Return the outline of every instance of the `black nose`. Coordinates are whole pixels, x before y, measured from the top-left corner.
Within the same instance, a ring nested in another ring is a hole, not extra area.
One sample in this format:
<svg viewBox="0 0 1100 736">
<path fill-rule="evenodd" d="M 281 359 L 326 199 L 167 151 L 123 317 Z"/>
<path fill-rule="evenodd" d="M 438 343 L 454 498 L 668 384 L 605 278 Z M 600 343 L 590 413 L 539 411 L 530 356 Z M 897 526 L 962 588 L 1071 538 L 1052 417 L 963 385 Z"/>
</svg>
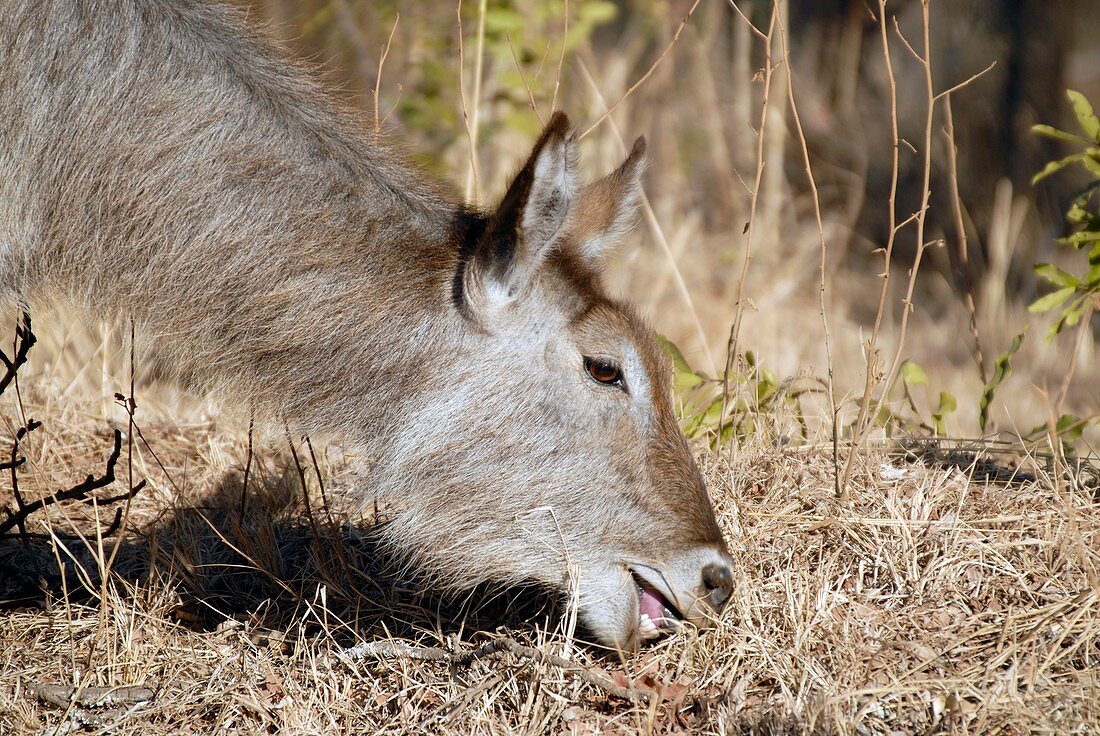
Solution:
<svg viewBox="0 0 1100 736">
<path fill-rule="evenodd" d="M 733 582 L 731 569 L 727 565 L 719 563 L 710 563 L 703 568 L 702 575 L 704 585 L 708 592 L 708 599 L 714 610 L 720 613 L 723 609 L 732 591 Z"/>
</svg>

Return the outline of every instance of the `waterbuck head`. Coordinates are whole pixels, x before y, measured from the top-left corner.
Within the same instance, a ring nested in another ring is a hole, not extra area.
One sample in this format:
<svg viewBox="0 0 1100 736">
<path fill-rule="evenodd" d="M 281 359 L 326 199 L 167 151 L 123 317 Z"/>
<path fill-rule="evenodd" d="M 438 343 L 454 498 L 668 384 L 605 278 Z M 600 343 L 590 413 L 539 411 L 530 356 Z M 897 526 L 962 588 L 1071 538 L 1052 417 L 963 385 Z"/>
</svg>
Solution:
<svg viewBox="0 0 1100 736">
<path fill-rule="evenodd" d="M 704 627 L 717 617 L 732 588 L 730 561 L 703 480 L 672 411 L 670 366 L 649 329 L 630 306 L 606 294 L 600 273 L 609 249 L 636 221 L 645 148 L 642 138 L 616 172 L 584 186 L 578 185 L 576 143 L 565 115 L 554 115 L 494 214 L 470 219 L 451 288 L 454 351 L 431 369 L 431 386 L 394 445 L 380 481 L 410 502 L 389 528 L 394 540 L 456 587 L 487 577 L 503 583 L 535 581 L 573 595 L 583 622 L 599 642 L 628 649 L 687 620 Z"/>
</svg>

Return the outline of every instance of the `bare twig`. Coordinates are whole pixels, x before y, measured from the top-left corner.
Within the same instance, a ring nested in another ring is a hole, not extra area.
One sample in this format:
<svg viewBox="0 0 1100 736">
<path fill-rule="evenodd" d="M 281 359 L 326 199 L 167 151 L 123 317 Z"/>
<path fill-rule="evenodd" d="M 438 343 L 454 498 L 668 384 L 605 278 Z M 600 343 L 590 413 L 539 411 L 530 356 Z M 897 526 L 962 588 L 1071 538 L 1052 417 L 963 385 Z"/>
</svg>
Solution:
<svg viewBox="0 0 1100 736">
<path fill-rule="evenodd" d="M 509 48 L 518 74 L 529 98 L 529 102 L 541 125 L 545 122 L 539 110 L 531 87 L 526 78 L 512 42 L 510 34 L 507 38 Z"/>
<path fill-rule="evenodd" d="M 550 109 L 552 114 L 556 107 L 566 49 L 566 44 L 568 39 L 569 23 L 569 0 L 565 0 L 564 7 L 564 27 L 562 35 L 561 48 L 558 61 Z"/>
<path fill-rule="evenodd" d="M 487 0 L 480 0 L 478 8 L 478 19 L 472 112 L 467 122 L 467 130 L 470 146 L 470 164 L 466 184 L 465 197 L 467 202 L 476 204 L 479 200 L 478 144 L 480 123 L 481 92 L 483 69 L 485 19 L 487 14 Z M 462 48 L 461 0 L 458 9 L 459 22 L 460 84 L 464 71 Z M 466 119 L 466 107 L 465 98 L 463 93 L 463 103 L 464 119 Z"/>
<path fill-rule="evenodd" d="M 899 153 L 902 140 L 899 131 L 897 88 L 890 45 L 887 19 L 886 0 L 878 0 L 879 29 L 890 101 L 891 142 L 891 180 L 889 192 L 889 225 L 886 245 L 881 250 L 883 257 L 882 279 L 875 319 L 870 338 L 866 346 L 865 382 L 858 412 L 853 428 L 854 441 L 845 463 L 840 486 L 840 494 L 842 498 L 847 496 L 847 486 L 852 470 L 852 464 L 864 434 L 864 428 L 868 423 L 874 387 L 877 380 L 878 342 L 885 313 L 890 284 L 892 262 L 897 233 L 909 220 L 899 224 L 897 220 L 897 197 L 899 181 Z"/>
<path fill-rule="evenodd" d="M 769 36 L 755 26 L 747 15 L 741 9 L 734 0 L 727 0 L 728 3 L 739 16 L 745 24 L 751 31 L 756 36 L 763 41 L 767 41 Z"/>
<path fill-rule="evenodd" d="M 20 367 L 26 363 L 29 351 L 36 342 L 36 338 L 31 329 L 31 319 L 28 313 L 24 311 L 22 315 L 22 325 L 17 325 L 12 358 L 8 357 L 4 352 L 0 350 L 0 361 L 5 369 L 4 375 L 0 377 L 0 395 L 4 392 L 9 384 L 14 380 Z"/>
<path fill-rule="evenodd" d="M 682 19 L 671 40 L 662 52 L 643 75 L 614 102 L 605 111 L 598 120 L 577 137 L 581 140 L 602 124 L 618 106 L 649 78 L 675 45 L 687 23 L 702 0 L 695 0 L 688 12 Z"/>
<path fill-rule="evenodd" d="M 394 35 L 397 29 L 400 19 L 400 13 L 397 13 L 387 41 L 380 54 L 375 84 L 373 92 L 375 132 L 376 139 L 381 136 L 381 130 L 382 120 L 380 120 L 379 99 L 383 69 L 389 53 Z"/>
<path fill-rule="evenodd" d="M 918 55 L 912 48 L 897 29 L 906 46 L 919 60 L 923 72 L 927 104 L 924 131 L 923 171 L 921 201 L 916 220 L 916 249 L 912 266 L 909 271 L 909 278 L 905 297 L 902 303 L 903 308 L 897 343 L 890 366 L 884 375 L 884 382 L 879 394 L 878 405 L 882 405 L 887 399 L 896 379 L 897 371 L 902 359 L 909 319 L 913 311 L 913 295 L 924 252 L 930 244 L 925 242 L 925 231 L 931 191 L 930 187 L 933 125 L 936 95 L 934 91 L 931 66 L 930 22 L 930 0 L 921 0 L 922 20 L 922 54 Z"/>
<path fill-rule="evenodd" d="M 10 473 L 10 478 L 12 494 L 16 502 L 17 509 L 21 510 L 26 506 L 19 487 L 17 470 L 25 463 L 25 458 L 18 457 L 19 444 L 25 436 L 39 428 L 42 424 L 34 420 L 29 420 L 26 424 L 18 429 L 12 444 L 11 455 L 11 460 L 5 464 Z M 26 531 L 23 518 L 13 517 L 17 519 L 21 537 L 26 541 Z M 1 509 L 10 516 L 11 512 L 7 509 Z"/>
<path fill-rule="evenodd" d="M 121 528 L 122 532 L 117 539 L 104 566 L 103 573 L 100 578 L 103 589 L 104 601 L 106 597 L 106 584 L 121 548 L 121 540 L 130 519 L 131 501 L 135 494 L 133 468 L 135 430 L 136 426 L 135 417 L 137 406 L 135 397 L 136 374 L 136 332 L 133 319 L 130 323 L 129 368 L 129 395 L 119 399 L 127 414 L 128 421 L 126 469 L 127 473 L 126 486 L 132 491 L 100 503 L 108 503 L 122 499 L 124 503 L 121 514 L 117 513 L 114 526 Z M 100 537 L 107 535 L 101 533 Z"/>
<path fill-rule="evenodd" d="M 948 97 L 955 92 L 960 90 L 966 87 L 990 71 L 995 67 L 997 62 L 993 61 L 984 69 L 972 75 L 967 79 L 947 89 L 935 94 L 934 100 L 938 101 L 942 98 Z"/>
<path fill-rule="evenodd" d="M 13 528 L 18 527 L 22 534 L 25 530 L 25 522 L 30 515 L 42 509 L 61 502 L 73 500 L 90 503 L 104 504 L 132 498 L 145 487 L 146 481 L 142 480 L 125 493 L 109 498 L 97 498 L 90 495 L 94 491 L 107 487 L 116 481 L 115 467 L 121 453 L 122 441 L 121 432 L 116 429 L 113 433 L 113 449 L 107 460 L 104 473 L 98 478 L 90 474 L 81 482 L 67 489 L 58 491 L 50 495 L 29 503 L 25 502 L 19 492 L 14 468 L 12 471 L 13 490 L 18 509 L 13 512 L 7 509 L 1 509 L 7 516 L 0 524 L 0 537 L 7 535 Z M 20 430 L 13 448 L 13 455 L 17 452 L 18 442 L 26 434 L 27 426 Z M 35 423 L 33 429 L 40 425 Z"/>
<path fill-rule="evenodd" d="M 155 694 L 152 689 L 138 686 L 98 687 L 79 688 L 34 683 L 29 688 L 36 697 L 61 707 L 68 707 L 71 703 L 93 708 L 126 705 L 152 700 Z"/>
<path fill-rule="evenodd" d="M 820 246 L 819 279 L 819 307 L 823 330 L 827 367 L 827 391 L 830 411 L 834 478 L 834 494 L 839 497 L 841 493 L 839 460 L 838 411 L 834 391 L 834 376 L 831 337 L 827 314 L 826 271 L 827 241 L 824 230 L 819 193 L 812 170 L 807 141 L 801 121 L 794 93 L 793 72 L 790 63 L 790 51 L 785 27 L 781 23 L 779 27 L 783 62 L 786 68 L 787 93 L 790 109 L 802 152 L 804 170 L 811 192 Z"/>
<path fill-rule="evenodd" d="M 422 661 L 446 662 L 454 666 L 469 666 L 478 660 L 499 658 L 507 653 L 557 667 L 575 676 L 586 683 L 599 688 L 612 696 L 631 701 L 647 702 L 655 696 L 651 691 L 619 686 L 603 677 L 562 657 L 544 652 L 536 648 L 520 644 L 510 637 L 493 640 L 477 648 L 460 652 L 450 652 L 441 648 L 414 646 L 397 641 L 365 642 L 340 652 L 343 656 L 353 660 L 371 657 L 379 659 L 392 658 L 404 658 Z"/>
<path fill-rule="evenodd" d="M 964 299 L 969 317 L 969 327 L 973 344 L 972 355 L 978 370 L 981 382 L 985 384 L 987 380 L 987 372 L 978 327 L 974 294 L 974 285 L 969 263 L 969 252 L 958 182 L 957 159 L 957 149 L 954 134 L 953 118 L 950 93 L 944 97 L 945 126 L 944 131 L 947 147 L 949 185 L 954 223 L 957 239 L 957 268 L 960 273 L 965 292 Z"/>
<path fill-rule="evenodd" d="M 734 367 L 738 352 L 738 344 L 745 304 L 747 299 L 746 288 L 748 272 L 752 261 L 753 243 L 756 230 L 756 218 L 765 166 L 765 156 L 764 145 L 768 119 L 768 106 L 774 68 L 772 56 L 772 41 L 778 19 L 777 8 L 773 5 L 767 34 L 763 36 L 765 53 L 763 72 L 763 86 L 759 128 L 757 132 L 756 161 L 755 177 L 751 192 L 749 216 L 745 229 L 745 249 L 738 281 L 734 314 L 727 341 L 724 370 L 721 377 L 723 402 L 718 428 L 719 448 L 724 430 L 729 400 L 729 377 Z"/>
</svg>

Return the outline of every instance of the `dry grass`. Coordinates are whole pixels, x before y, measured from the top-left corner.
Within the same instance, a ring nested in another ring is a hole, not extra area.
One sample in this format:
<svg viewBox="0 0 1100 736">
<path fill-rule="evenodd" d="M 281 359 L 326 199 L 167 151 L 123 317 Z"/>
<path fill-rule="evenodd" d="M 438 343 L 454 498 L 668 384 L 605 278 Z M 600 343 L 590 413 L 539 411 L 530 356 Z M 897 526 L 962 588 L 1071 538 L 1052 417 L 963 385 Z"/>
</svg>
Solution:
<svg viewBox="0 0 1100 736">
<path fill-rule="evenodd" d="M 204 418 L 200 406 L 178 404 L 162 409 L 142 402 L 144 388 L 137 391 L 143 441 L 118 466 L 150 484 L 134 501 L 129 526 L 106 584 L 101 574 L 117 540 L 96 538 L 91 510 L 66 504 L 34 516 L 29 531 L 54 535 L 0 545 L 0 733 L 60 733 L 83 727 L 100 733 L 637 733 L 1088 733 L 1100 730 L 1100 510 L 1094 476 L 1081 473 L 1054 482 L 1043 462 L 988 453 L 975 456 L 925 448 L 866 449 L 856 459 L 849 501 L 834 499 L 830 451 L 817 447 L 778 447 L 759 440 L 742 447 L 735 457 L 705 458 L 705 471 L 740 573 L 730 606 L 716 631 L 686 631 L 626 659 L 576 642 L 567 635 L 569 610 L 530 591 L 480 592 L 463 601 L 436 600 L 370 544 L 371 519 L 347 519 L 338 512 L 354 481 L 336 450 L 318 452 L 326 506 L 306 451 L 301 475 L 280 447 L 260 449 L 251 466 L 245 517 L 240 516 L 246 433 Z M 110 441 L 87 378 L 82 401 L 65 398 L 41 361 L 20 377 L 24 411 L 47 421 L 24 449 L 32 464 L 20 483 L 28 497 L 65 486 L 102 465 Z M 567 660 L 594 676 L 650 694 L 642 703 L 614 697 L 569 669 L 510 653 L 458 666 L 403 657 L 353 659 L 344 650 L 362 641 L 466 651 L 503 635 Z M 101 697 L 103 688 L 143 686 L 148 700 L 66 708 L 36 694 L 41 686 L 80 687 Z M 302 474 L 313 500 L 309 516 L 302 503 Z M 2 416 L 18 417 L 11 395 L 5 395 Z M 61 341 L 47 337 L 44 354 Z"/>
<path fill-rule="evenodd" d="M 767 431 L 721 457 L 703 456 L 709 485 L 739 568 L 738 587 L 717 631 L 682 633 L 626 658 L 578 643 L 570 634 L 570 606 L 532 591 L 477 591 L 464 600 L 441 600 L 371 543 L 372 520 L 341 514 L 356 481 L 339 448 L 298 448 L 301 473 L 280 439 L 260 439 L 249 463 L 247 424 L 169 387 L 138 383 L 139 435 L 127 441 L 117 472 L 149 484 L 133 501 L 121 539 L 97 537 L 115 510 L 62 504 L 30 518 L 30 541 L 0 541 L 0 733 L 631 733 L 1100 733 L 1100 509 L 1095 472 L 1055 473 L 1046 458 L 1025 456 L 1014 445 L 978 444 L 969 455 L 931 446 L 906 450 L 874 436 L 854 454 L 847 499 L 837 501 L 831 446 L 789 443 Z M 882 281 L 875 246 L 854 230 L 859 207 L 885 209 L 887 201 L 862 202 L 863 175 L 815 158 L 813 195 L 799 178 L 803 165 L 788 118 L 788 180 L 754 181 L 766 156 L 782 171 L 783 136 L 762 142 L 749 127 L 766 120 L 758 62 L 765 44 L 740 23 L 729 48 L 715 31 L 733 9 L 712 1 L 682 27 L 660 3 L 610 50 L 588 43 L 566 54 L 556 45 L 527 65 L 523 98 L 547 111 L 556 99 L 585 130 L 615 103 L 614 114 L 582 142 L 589 172 L 607 171 L 622 158 L 619 135 L 648 134 L 653 161 L 646 223 L 612 269 L 614 287 L 634 296 L 699 367 L 723 359 L 732 315 L 744 311 L 737 341 L 780 377 L 834 372 L 839 425 L 850 427 L 864 395 L 867 343 Z M 29 415 L 45 422 L 22 447 L 21 489 L 32 499 L 102 471 L 113 426 L 128 431 L 126 414 L 110 397 L 129 388 L 126 354 L 118 335 L 88 333 L 71 315 L 36 312 L 41 341 L 17 387 L 0 398 L 5 438 Z M 375 112 L 398 110 L 402 89 L 417 89 L 420 60 L 452 52 L 440 39 L 453 31 L 424 6 L 371 26 L 373 4 L 265 1 L 262 5 L 306 55 L 333 58 L 334 75 Z M 983 238 L 990 258 L 977 290 L 976 327 L 989 361 L 1025 326 L 1032 332 L 994 406 L 993 430 L 1007 437 L 1046 421 L 1070 359 L 1067 340 L 1042 348 L 1046 320 L 1030 314 L 1009 285 L 1009 264 L 1034 261 L 1023 225 L 1031 205 L 1003 181 L 990 188 L 997 217 Z M 491 59 L 478 41 L 480 20 L 466 3 L 466 89 L 453 92 L 453 138 L 434 138 L 395 115 L 381 114 L 403 139 L 491 199 L 530 142 L 531 134 L 504 123 L 537 116 L 505 98 L 517 52 Z M 981 381 L 970 358 L 970 313 L 946 278 L 945 249 L 932 248 L 916 291 L 903 354 L 925 367 L 931 382 L 913 398 L 927 417 L 942 390 L 959 397 L 959 410 L 946 421 L 951 435 L 974 435 Z M 845 121 L 823 100 L 851 69 L 809 66 L 793 48 L 790 104 L 819 136 Z M 405 656 L 353 658 L 346 651 L 360 642 L 465 652 L 505 636 L 543 653 L 536 658 L 507 653 L 460 665 Z M 1085 416 L 1095 409 L 1100 365 L 1091 333 L 1081 345 L 1065 409 Z M 881 346 L 887 358 L 898 349 L 905 281 L 902 258 L 884 304 Z M 829 436 L 831 402 L 811 395 L 802 404 L 812 443 Z M 482 116 L 476 178 L 469 165 L 479 126 L 462 136 L 462 113 Z M 752 234 L 745 231 L 757 190 L 771 192 Z M 638 702 L 613 696 L 593 678 L 648 695 Z M 561 17 L 529 24 L 550 40 L 561 36 Z M 143 687 L 113 700 L 102 688 Z M 0 482 L 0 504 L 11 503 L 6 472 Z M 826 355 L 823 316 L 828 321 L 832 355 Z"/>
</svg>

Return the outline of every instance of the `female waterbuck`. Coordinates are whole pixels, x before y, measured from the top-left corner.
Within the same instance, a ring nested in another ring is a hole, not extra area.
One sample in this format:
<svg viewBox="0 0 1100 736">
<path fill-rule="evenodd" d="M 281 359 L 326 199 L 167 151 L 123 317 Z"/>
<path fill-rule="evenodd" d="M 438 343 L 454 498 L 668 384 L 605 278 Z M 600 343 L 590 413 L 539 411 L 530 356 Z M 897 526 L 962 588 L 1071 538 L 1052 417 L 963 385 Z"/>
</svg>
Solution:
<svg viewBox="0 0 1100 736">
<path fill-rule="evenodd" d="M 306 433 L 330 436 L 356 452 L 363 465 L 363 497 L 388 499 L 400 509 L 384 534 L 446 587 L 534 582 L 577 595 L 582 619 L 600 642 L 628 648 L 685 618 L 702 626 L 714 618 L 732 588 L 729 558 L 699 471 L 672 414 L 669 368 L 649 330 L 629 306 L 608 296 L 599 276 L 608 249 L 635 220 L 645 147 L 641 138 L 616 172 L 584 186 L 578 182 L 576 145 L 565 115 L 554 114 L 495 212 L 473 212 L 407 169 L 364 133 L 351 113 L 325 98 L 302 67 L 244 24 L 234 9 L 204 0 L 7 0 L 0 15 L 0 292 L 15 303 L 61 295 L 98 318 L 134 320 L 141 344 L 186 385 L 219 395 Z"/>
</svg>

